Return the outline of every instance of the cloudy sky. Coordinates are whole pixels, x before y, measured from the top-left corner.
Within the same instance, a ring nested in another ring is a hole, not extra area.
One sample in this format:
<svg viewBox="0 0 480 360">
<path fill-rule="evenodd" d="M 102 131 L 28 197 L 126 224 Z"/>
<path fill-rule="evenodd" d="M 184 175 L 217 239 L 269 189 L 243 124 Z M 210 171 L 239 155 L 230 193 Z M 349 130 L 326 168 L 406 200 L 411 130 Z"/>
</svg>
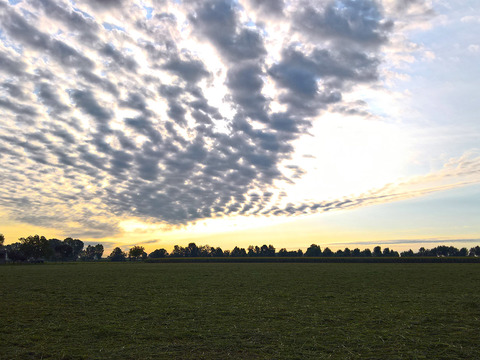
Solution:
<svg viewBox="0 0 480 360">
<path fill-rule="evenodd" d="M 88 0 L 0 0 L 0 232 L 5 234 L 7 244 L 34 233 L 60 238 L 70 236 L 110 246 L 144 244 L 147 250 L 192 242 L 230 248 L 237 245 L 272 243 L 275 247 L 304 248 L 314 242 L 329 247 L 388 245 L 396 249 L 447 243 L 466 246 L 480 243 L 480 103 L 477 98 L 480 76 L 480 3 L 476 0 L 242 0 L 238 1 Z"/>
</svg>

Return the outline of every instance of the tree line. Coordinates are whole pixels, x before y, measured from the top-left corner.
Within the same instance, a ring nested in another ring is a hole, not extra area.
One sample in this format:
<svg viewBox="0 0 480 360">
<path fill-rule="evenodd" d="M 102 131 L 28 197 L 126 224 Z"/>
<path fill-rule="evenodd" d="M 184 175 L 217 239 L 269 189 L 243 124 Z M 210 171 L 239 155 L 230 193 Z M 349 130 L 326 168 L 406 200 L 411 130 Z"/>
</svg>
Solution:
<svg viewBox="0 0 480 360">
<path fill-rule="evenodd" d="M 7 245 L 4 245 L 4 236 L 0 233 L 0 259 L 6 259 L 17 262 L 28 261 L 74 261 L 79 259 L 84 260 L 94 260 L 101 259 L 104 251 L 103 244 L 89 245 L 85 248 L 83 241 L 69 237 L 62 240 L 54 238 L 48 240 L 43 236 L 36 235 L 19 238 L 18 242 Z"/>
<path fill-rule="evenodd" d="M 323 249 L 317 244 L 312 244 L 304 253 L 301 249 L 294 251 L 290 251 L 282 247 L 278 252 L 273 245 L 249 246 L 247 249 L 235 246 L 233 250 L 223 250 L 219 247 L 212 247 L 208 245 L 198 246 L 193 242 L 184 247 L 176 244 L 170 254 L 165 248 L 157 249 L 147 255 L 144 247 L 137 245 L 130 248 L 127 253 L 117 246 L 106 259 L 112 261 L 140 260 L 170 257 L 174 258 L 189 257 L 416 257 L 453 257 L 480 256 L 480 246 L 472 247 L 469 251 L 466 247 L 459 249 L 452 246 L 440 246 L 430 249 L 420 248 L 418 252 L 410 250 L 399 253 L 387 247 L 383 249 L 379 246 L 374 247 L 373 251 L 368 248 L 362 250 L 358 248 L 333 251 L 327 247 Z M 43 236 L 36 235 L 20 238 L 18 242 L 4 246 L 5 237 L 0 233 L 0 259 L 8 260 L 16 262 L 55 261 L 93 261 L 102 259 L 104 248 L 102 244 L 84 246 L 83 241 L 69 237 L 63 240 L 55 239 L 47 239 Z"/>
</svg>

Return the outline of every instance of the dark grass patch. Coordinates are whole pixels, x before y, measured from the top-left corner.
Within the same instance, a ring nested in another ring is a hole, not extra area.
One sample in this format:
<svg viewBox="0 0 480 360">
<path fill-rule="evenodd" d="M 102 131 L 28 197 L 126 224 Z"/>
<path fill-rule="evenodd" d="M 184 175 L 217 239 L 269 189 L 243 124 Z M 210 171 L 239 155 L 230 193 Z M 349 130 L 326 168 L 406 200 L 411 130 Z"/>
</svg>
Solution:
<svg viewBox="0 0 480 360">
<path fill-rule="evenodd" d="M 81 263 L 32 266 L 0 266 L 0 359 L 198 359 L 253 358 L 266 359 L 478 359 L 480 316 L 480 266 L 473 264 L 244 264 L 234 263 L 210 264 Z"/>
</svg>

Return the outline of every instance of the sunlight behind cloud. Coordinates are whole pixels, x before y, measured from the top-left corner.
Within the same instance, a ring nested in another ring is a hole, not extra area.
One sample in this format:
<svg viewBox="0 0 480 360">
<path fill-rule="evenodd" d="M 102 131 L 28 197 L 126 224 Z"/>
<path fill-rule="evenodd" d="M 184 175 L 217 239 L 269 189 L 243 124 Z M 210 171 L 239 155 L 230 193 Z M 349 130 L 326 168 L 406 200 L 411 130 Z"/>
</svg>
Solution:
<svg viewBox="0 0 480 360">
<path fill-rule="evenodd" d="M 296 152 L 292 162 L 301 166 L 307 173 L 286 188 L 289 201 L 299 201 L 307 199 L 315 201 L 334 199 L 359 194 L 397 180 L 403 176 L 406 164 L 410 161 L 410 141 L 407 134 L 398 126 L 374 120 L 367 120 L 357 117 L 347 117 L 339 115 L 329 115 L 323 117 L 316 122 L 311 132 L 314 136 L 305 136 L 298 140 L 296 147 Z"/>
</svg>

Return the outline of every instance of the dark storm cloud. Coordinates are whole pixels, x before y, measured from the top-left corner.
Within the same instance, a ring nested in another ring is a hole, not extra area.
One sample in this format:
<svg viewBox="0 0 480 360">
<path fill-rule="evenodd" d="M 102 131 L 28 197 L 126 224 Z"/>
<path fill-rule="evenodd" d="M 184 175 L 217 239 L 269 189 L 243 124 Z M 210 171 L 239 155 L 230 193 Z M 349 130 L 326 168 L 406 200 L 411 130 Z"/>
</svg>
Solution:
<svg viewBox="0 0 480 360">
<path fill-rule="evenodd" d="M 111 168 L 110 169 L 110 173 L 111 173 L 118 176 L 122 174 L 131 167 L 131 164 L 134 158 L 130 153 L 124 151 L 116 150 L 114 151 L 113 152 L 112 157 L 110 161 Z"/>
<path fill-rule="evenodd" d="M 106 10 L 114 8 L 121 8 L 125 0 L 83 0 L 80 2 L 87 3 L 93 8 L 99 10 Z"/>
<path fill-rule="evenodd" d="M 172 99 L 173 100 L 178 97 L 183 93 L 183 89 L 181 87 L 173 85 L 163 85 L 162 83 L 159 90 L 160 94 L 168 99 Z"/>
<path fill-rule="evenodd" d="M 283 51 L 281 62 L 271 67 L 269 71 L 270 75 L 282 86 L 294 92 L 299 93 L 303 96 L 312 97 L 319 91 L 319 82 L 324 86 L 340 89 L 348 82 L 364 82 L 375 81 L 378 76 L 377 69 L 379 64 L 379 60 L 364 53 L 354 51 L 344 50 L 337 51 L 317 48 L 308 55 L 294 48 L 289 48 Z"/>
<path fill-rule="evenodd" d="M 99 28 L 98 24 L 93 19 L 89 19 L 79 12 L 75 11 L 70 11 L 60 2 L 56 2 L 49 0 L 31 0 L 29 1 L 34 6 L 42 8 L 46 16 L 53 18 L 62 22 L 72 31 L 79 33 L 83 41 L 88 42 L 94 42 L 99 41 L 97 34 Z"/>
<path fill-rule="evenodd" d="M 262 94 L 263 82 L 261 77 L 264 73 L 260 63 L 252 62 L 246 62 L 236 66 L 232 66 L 227 75 L 227 85 L 231 91 L 234 102 L 238 107 L 239 111 L 242 111 L 247 116 L 254 120 L 258 120 L 264 122 L 268 122 L 268 99 Z"/>
<path fill-rule="evenodd" d="M 321 40 L 347 41 L 351 44 L 359 44 L 362 46 L 377 46 L 387 41 L 389 32 L 394 24 L 390 21 L 386 21 L 383 17 L 382 10 L 377 2 L 370 0 L 337 0 L 329 2 L 324 8 L 317 8 L 320 4 L 313 2 L 312 5 L 308 5 L 294 15 L 294 26 L 303 32 L 316 39 Z"/>
<path fill-rule="evenodd" d="M 199 60 L 189 60 L 185 61 L 178 58 L 173 58 L 168 61 L 163 67 L 177 75 L 182 79 L 188 82 L 192 82 L 194 83 L 209 75 L 209 72 L 205 68 L 204 64 Z"/>
<path fill-rule="evenodd" d="M 0 99 L 0 108 L 3 108 L 11 111 L 12 113 L 22 115 L 33 117 L 37 116 L 38 115 L 36 110 L 32 107 L 27 105 L 18 104 L 13 102 L 9 100 Z"/>
<path fill-rule="evenodd" d="M 125 123 L 130 127 L 136 130 L 140 134 L 144 135 L 150 138 L 150 140 L 155 144 L 159 144 L 162 140 L 162 136 L 155 128 L 153 124 L 146 116 L 140 116 L 135 118 L 129 118 L 125 119 Z M 133 148 L 134 144 L 125 142 L 127 138 L 126 137 L 124 141 L 120 140 L 124 146 L 124 147 L 128 147 Z"/>
<path fill-rule="evenodd" d="M 356 84 L 376 82 L 379 63 L 377 45 L 386 44 L 389 28 L 381 9 L 371 1 L 339 1 L 308 9 L 309 13 L 283 1 L 249 0 L 251 6 L 244 8 L 241 2 L 224 0 L 200 2 L 185 1 L 174 5 L 185 13 L 188 22 L 180 22 L 156 2 L 152 18 L 145 17 L 141 6 L 131 6 L 126 17 L 126 3 L 114 1 L 87 1 L 71 3 L 49 0 L 30 0 L 14 7 L 2 2 L 0 27 L 14 50 L 24 55 L 17 58 L 0 51 L 1 110 L 8 114 L 8 129 L 15 127 L 17 133 L 13 137 L 0 127 L 1 157 L 9 160 L 6 172 L 16 173 L 25 168 L 18 180 L 2 183 L 7 192 L 24 194 L 38 202 L 38 209 L 48 209 L 49 215 L 37 216 L 30 204 L 11 211 L 31 223 L 57 224 L 74 221 L 89 229 L 81 236 L 102 236 L 118 230 L 113 219 L 132 216 L 173 225 L 184 224 L 204 218 L 236 214 L 253 215 L 292 215 L 347 208 L 372 201 L 365 198 L 301 204 L 281 205 L 286 194 L 278 193 L 276 183 L 293 182 L 305 173 L 298 165 L 284 166 L 294 155 L 294 141 L 307 132 L 318 114 L 333 103 L 343 112 L 365 109 L 361 104 L 342 102 L 342 94 Z M 267 54 L 270 43 L 265 39 L 275 36 L 267 26 L 274 21 L 293 22 L 294 29 L 317 39 L 314 43 L 290 43 L 288 35 L 279 56 L 274 52 Z M 122 23 L 122 31 L 108 31 L 106 14 Z M 244 10 L 254 8 L 258 18 L 268 16 L 268 22 L 254 24 Z M 190 33 L 201 42 L 190 49 L 181 39 Z M 53 173 L 60 183 L 52 185 L 41 178 Z M 90 203 L 90 209 L 76 211 L 84 202 Z M 220 82 L 224 88 L 209 91 Z M 67 186 L 79 192 L 61 191 Z M 37 13 L 27 12 L 32 8 L 42 9 Z M 71 233 L 82 234 L 80 229 L 74 228 Z M 218 64 L 211 48 L 219 55 Z M 71 101 L 63 101 L 65 92 Z M 26 73 L 30 66 L 34 74 Z M 281 110 L 273 110 L 280 103 Z"/>
<path fill-rule="evenodd" d="M 25 99 L 25 93 L 20 86 L 17 85 L 12 83 L 7 82 L 3 82 L 5 83 L 0 84 L 1 87 L 8 91 L 9 95 L 13 98 L 20 99 L 22 100 Z"/>
<path fill-rule="evenodd" d="M 72 67 L 85 68 L 93 68 L 94 64 L 91 60 L 80 54 L 73 48 L 61 41 L 52 38 L 48 35 L 38 30 L 32 26 L 22 17 L 14 11 L 9 11 L 0 15 L 0 26 L 14 39 L 39 51 L 44 51 L 63 65 Z"/>
<path fill-rule="evenodd" d="M 298 123 L 301 121 L 296 121 L 296 120 L 288 116 L 288 114 L 280 113 L 276 113 L 278 114 L 272 114 L 271 119 L 271 127 L 276 130 L 286 132 L 296 133 L 299 132 Z M 309 124 L 309 121 L 304 123 Z"/>
<path fill-rule="evenodd" d="M 14 60 L 12 59 L 7 55 L 0 52 L 0 70 L 8 75 L 20 76 L 24 75 L 24 71 L 26 67 L 26 66 L 23 62 L 18 60 L 19 59 Z"/>
<path fill-rule="evenodd" d="M 372 82 L 377 80 L 379 60 L 364 53 L 351 50 L 329 50 L 321 48 L 316 48 L 311 52 L 306 54 L 295 47 L 289 47 L 283 51 L 281 61 L 270 68 L 268 73 L 280 86 L 288 91 L 279 97 L 285 103 L 289 105 L 289 113 L 308 116 L 316 115 L 320 109 L 325 108 L 326 105 L 338 102 L 342 99 L 341 92 L 353 84 Z"/>
<path fill-rule="evenodd" d="M 283 14 L 284 7 L 285 5 L 283 0 L 249 0 L 249 3 L 255 8 L 261 11 L 261 13 L 268 16 L 269 15 L 273 15 L 277 16 Z"/>
<path fill-rule="evenodd" d="M 88 70 L 79 70 L 78 74 L 92 85 L 98 85 L 103 89 L 109 92 L 115 96 L 118 96 L 119 94 L 117 87 L 112 82 L 107 79 L 102 78 L 96 75 Z"/>
<path fill-rule="evenodd" d="M 311 61 L 290 61 L 290 59 L 286 59 L 286 61 L 274 66 L 270 69 L 270 74 L 281 86 L 290 90 L 303 96 L 312 97 L 317 93 L 318 88 L 315 70 Z M 301 54 L 300 60 L 302 60 L 303 54 Z"/>
<path fill-rule="evenodd" d="M 206 117 L 208 115 L 215 119 L 222 119 L 222 115 L 220 113 L 217 108 L 214 107 L 209 105 L 207 101 L 203 96 L 203 93 L 202 95 L 197 98 L 197 99 L 190 102 L 188 102 L 188 106 L 199 114 L 201 112 L 204 113 Z"/>
<path fill-rule="evenodd" d="M 129 71 L 136 72 L 138 65 L 135 60 L 131 57 L 122 53 L 122 52 L 118 50 L 111 44 L 106 44 L 99 49 L 99 53 L 112 59 L 114 62 L 113 64 L 124 68 Z"/>
<path fill-rule="evenodd" d="M 43 150 L 44 149 L 40 146 L 26 140 L 11 136 L 7 136 L 3 135 L 5 136 L 0 136 L 0 140 L 4 141 L 6 143 L 13 144 L 17 146 L 22 148 L 28 152 L 33 153 L 37 153 Z"/>
<path fill-rule="evenodd" d="M 64 104 L 60 101 L 59 97 L 56 93 L 55 89 L 48 83 L 42 83 L 38 85 L 38 96 L 41 102 L 55 113 L 58 114 L 69 110 L 69 107 Z"/>
<path fill-rule="evenodd" d="M 248 59 L 256 59 L 266 54 L 262 38 L 258 32 L 248 28 L 243 28 L 239 27 L 236 5 L 233 1 L 219 0 L 207 1 L 197 8 L 194 14 L 190 16 L 190 20 L 198 31 L 205 37 L 214 43 L 222 56 L 232 61 L 236 61 Z"/>
<path fill-rule="evenodd" d="M 111 112 L 104 108 L 99 105 L 94 96 L 89 90 L 74 90 L 70 92 L 71 99 L 75 102 L 76 106 L 83 110 L 85 113 L 90 115 L 100 122 L 105 122 L 109 120 L 112 116 Z"/>
<path fill-rule="evenodd" d="M 129 93 L 128 98 L 119 102 L 120 106 L 129 108 L 141 111 L 143 113 L 148 116 L 152 113 L 147 109 L 147 104 L 145 98 L 142 94 L 138 93 Z"/>
<path fill-rule="evenodd" d="M 100 170 L 105 170 L 106 168 L 106 159 L 105 157 L 101 157 L 88 151 L 85 146 L 80 146 L 78 150 L 80 154 L 80 158 L 89 164 Z"/>
<path fill-rule="evenodd" d="M 178 102 L 174 101 L 170 101 L 169 104 L 169 108 L 167 113 L 169 117 L 179 124 L 182 125 L 186 125 L 186 121 L 185 117 L 186 111 Z"/>
<path fill-rule="evenodd" d="M 60 138 L 65 141 L 65 143 L 71 144 L 75 144 L 76 141 L 75 136 L 65 129 L 61 128 L 58 128 L 54 130 L 53 129 L 52 134 Z"/>
</svg>

